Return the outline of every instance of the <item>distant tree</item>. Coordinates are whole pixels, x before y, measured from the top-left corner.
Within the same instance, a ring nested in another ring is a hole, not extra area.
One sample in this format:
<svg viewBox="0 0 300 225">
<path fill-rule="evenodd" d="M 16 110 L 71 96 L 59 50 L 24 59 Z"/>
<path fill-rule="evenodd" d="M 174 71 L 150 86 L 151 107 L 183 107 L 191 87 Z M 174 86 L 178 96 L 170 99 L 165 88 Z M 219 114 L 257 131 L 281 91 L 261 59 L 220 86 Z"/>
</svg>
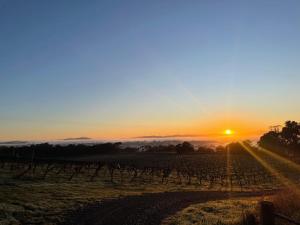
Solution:
<svg viewBox="0 0 300 225">
<path fill-rule="evenodd" d="M 139 149 L 143 152 L 154 152 L 152 153 L 163 152 L 172 153 L 176 152 L 176 147 L 173 145 L 157 145 L 159 146 L 145 145 L 147 146 L 143 146 Z"/>
<path fill-rule="evenodd" d="M 231 143 L 227 145 L 226 145 L 225 149 L 230 151 L 230 153 L 247 153 L 247 152 L 241 144 L 237 142 L 232 142 L 234 143 Z"/>
<path fill-rule="evenodd" d="M 226 148 L 224 146 L 220 145 L 216 147 L 215 150 L 217 152 L 218 152 L 222 153 L 226 151 Z"/>
<path fill-rule="evenodd" d="M 177 154 L 185 154 L 194 152 L 194 148 L 192 144 L 188 142 L 183 142 L 183 143 L 176 145 L 176 150 Z"/>
<path fill-rule="evenodd" d="M 199 146 L 197 150 L 198 153 L 214 153 L 214 149 L 207 147 L 203 146 Z"/>
<path fill-rule="evenodd" d="M 0 147 L 0 156 L 14 158 L 24 158 L 33 160 L 43 158 L 43 159 L 48 158 L 52 158 L 52 159 L 56 158 L 63 159 L 79 157 L 83 156 L 107 154 L 114 154 L 122 151 L 121 146 L 120 148 L 121 143 L 108 143 L 89 145 L 81 144 L 59 145 L 54 145 L 46 143 L 36 144 L 28 146 L 16 146 L 8 147 L 6 146 Z M 134 151 L 134 149 L 130 149 L 130 151 Z"/>
</svg>

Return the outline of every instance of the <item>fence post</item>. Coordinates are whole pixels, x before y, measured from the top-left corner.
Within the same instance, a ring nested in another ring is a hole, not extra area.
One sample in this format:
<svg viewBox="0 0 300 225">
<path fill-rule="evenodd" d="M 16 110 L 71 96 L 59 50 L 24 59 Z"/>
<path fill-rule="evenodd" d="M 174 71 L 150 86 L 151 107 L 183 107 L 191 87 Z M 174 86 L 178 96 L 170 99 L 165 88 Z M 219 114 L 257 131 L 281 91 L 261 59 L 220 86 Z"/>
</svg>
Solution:
<svg viewBox="0 0 300 225">
<path fill-rule="evenodd" d="M 268 201 L 262 201 L 260 204 L 260 219 L 261 225 L 275 225 L 275 220 L 274 211 L 275 211 L 273 203 Z"/>
</svg>

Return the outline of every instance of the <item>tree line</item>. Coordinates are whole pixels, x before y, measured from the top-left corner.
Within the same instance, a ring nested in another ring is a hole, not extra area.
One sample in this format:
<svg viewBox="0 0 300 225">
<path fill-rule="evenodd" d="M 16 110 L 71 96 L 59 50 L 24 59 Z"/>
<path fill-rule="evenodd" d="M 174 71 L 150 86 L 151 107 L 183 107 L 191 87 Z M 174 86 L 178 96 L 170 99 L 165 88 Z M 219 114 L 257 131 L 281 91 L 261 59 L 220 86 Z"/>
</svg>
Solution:
<svg viewBox="0 0 300 225">
<path fill-rule="evenodd" d="M 157 146 L 147 145 L 139 147 L 129 147 L 123 148 L 121 142 L 113 143 L 105 143 L 89 145 L 83 144 L 55 145 L 50 144 L 48 143 L 36 144 L 25 146 L 0 146 L 0 157 L 14 158 L 37 159 L 35 158 L 44 159 L 58 159 L 65 159 L 86 156 L 100 155 L 107 154 L 130 153 L 172 153 L 180 155 L 185 154 L 200 154 L 213 153 L 224 152 L 229 146 L 232 152 L 237 152 L 242 151 L 242 147 L 237 143 L 232 143 L 226 146 L 219 146 L 215 148 L 200 146 L 196 148 L 190 143 L 185 141 L 179 144 L 173 145 L 161 145 Z"/>
<path fill-rule="evenodd" d="M 25 146 L 0 146 L 0 157 L 17 158 L 55 158 L 66 159 L 74 157 L 88 156 L 106 154 L 129 153 L 166 153 L 185 154 L 224 153 L 227 149 L 232 153 L 245 153 L 245 151 L 239 143 L 231 143 L 225 146 L 218 146 L 214 148 L 203 146 L 196 148 L 190 143 L 185 141 L 179 144 L 173 145 L 158 145 L 160 146 L 147 145 L 139 147 L 122 147 L 122 142 L 112 143 L 105 143 L 89 145 L 83 144 L 53 145 L 48 143 L 36 144 Z M 300 123 L 293 121 L 287 121 L 282 129 L 274 129 L 262 135 L 258 143 L 260 147 L 266 148 L 279 154 L 284 155 L 293 156 L 300 155 Z"/>
</svg>

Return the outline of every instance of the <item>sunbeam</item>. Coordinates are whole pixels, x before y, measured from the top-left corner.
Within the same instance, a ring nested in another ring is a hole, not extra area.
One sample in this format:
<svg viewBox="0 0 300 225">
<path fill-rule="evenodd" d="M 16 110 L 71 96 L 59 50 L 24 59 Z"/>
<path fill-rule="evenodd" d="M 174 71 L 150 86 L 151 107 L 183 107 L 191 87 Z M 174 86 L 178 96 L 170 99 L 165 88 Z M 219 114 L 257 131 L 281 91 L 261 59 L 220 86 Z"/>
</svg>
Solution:
<svg viewBox="0 0 300 225">
<path fill-rule="evenodd" d="M 300 165 L 284 157 L 280 156 L 280 155 L 273 152 L 265 148 L 261 147 L 259 147 L 259 150 L 264 153 L 268 155 L 277 160 L 287 164 L 287 165 L 296 170 L 300 172 Z"/>
<path fill-rule="evenodd" d="M 227 157 L 227 165 L 226 169 L 227 177 L 227 187 L 229 184 L 230 191 L 232 191 L 232 169 L 231 169 L 232 167 L 230 153 L 230 149 L 228 146 L 226 151 L 228 152 L 226 152 L 227 156 L 226 159 Z"/>
<path fill-rule="evenodd" d="M 255 153 L 249 145 L 244 143 L 245 142 L 239 142 L 243 148 L 257 160 L 261 165 L 273 175 L 275 176 L 278 181 L 286 187 L 294 191 L 299 195 L 300 195 L 300 192 L 298 186 L 293 182 L 289 179 L 283 175 L 276 169 L 270 165 L 264 160 Z"/>
</svg>

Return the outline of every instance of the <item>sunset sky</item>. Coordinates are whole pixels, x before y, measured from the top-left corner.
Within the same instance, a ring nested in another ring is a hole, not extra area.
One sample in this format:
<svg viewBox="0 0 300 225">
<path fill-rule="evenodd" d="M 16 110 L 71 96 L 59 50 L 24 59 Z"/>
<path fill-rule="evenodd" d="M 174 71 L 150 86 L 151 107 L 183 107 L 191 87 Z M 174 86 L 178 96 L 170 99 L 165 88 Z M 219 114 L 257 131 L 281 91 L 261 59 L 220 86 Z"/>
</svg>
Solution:
<svg viewBox="0 0 300 225">
<path fill-rule="evenodd" d="M 97 139 L 116 139 L 146 136 L 198 136 L 202 138 L 219 138 L 223 136 L 226 129 L 232 129 L 235 137 L 246 138 L 260 135 L 272 125 L 282 124 L 287 120 L 300 120 L 300 0 L 232 1 L 211 0 L 203 1 L 63 1 L 32 1 L 0 0 L 0 141 L 19 140 L 49 140 L 73 137 L 89 137 Z"/>
</svg>

